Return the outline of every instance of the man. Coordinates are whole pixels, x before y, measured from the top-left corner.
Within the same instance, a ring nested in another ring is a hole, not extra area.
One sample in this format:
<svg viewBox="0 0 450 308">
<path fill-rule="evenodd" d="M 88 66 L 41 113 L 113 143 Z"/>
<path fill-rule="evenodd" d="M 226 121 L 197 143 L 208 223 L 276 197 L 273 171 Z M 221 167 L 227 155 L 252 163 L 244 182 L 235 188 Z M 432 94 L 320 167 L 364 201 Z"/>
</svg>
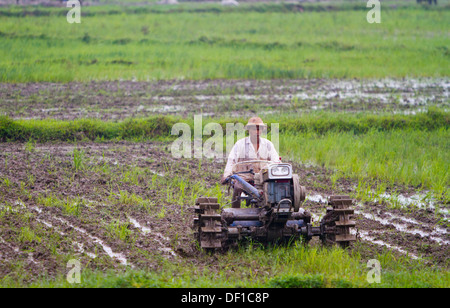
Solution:
<svg viewBox="0 0 450 308">
<path fill-rule="evenodd" d="M 230 152 L 228 159 L 221 182 L 225 185 L 227 177 L 231 175 L 233 167 L 236 163 L 245 161 L 256 160 L 265 160 L 276 163 L 280 163 L 280 158 L 272 142 L 260 136 L 263 131 L 267 129 L 267 125 L 263 123 L 262 119 L 258 117 L 251 117 L 245 127 L 249 132 L 249 137 L 238 140 Z M 234 185 L 234 190 L 232 200 L 232 208 L 240 208 L 240 202 L 239 197 L 243 191 L 242 187 L 237 181 Z"/>
</svg>

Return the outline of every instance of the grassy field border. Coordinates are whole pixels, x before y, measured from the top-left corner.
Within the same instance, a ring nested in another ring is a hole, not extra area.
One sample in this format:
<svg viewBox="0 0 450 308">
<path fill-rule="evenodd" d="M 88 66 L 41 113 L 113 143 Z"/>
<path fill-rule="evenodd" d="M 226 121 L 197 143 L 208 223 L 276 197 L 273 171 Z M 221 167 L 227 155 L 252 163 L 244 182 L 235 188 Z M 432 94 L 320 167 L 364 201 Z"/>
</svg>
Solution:
<svg viewBox="0 0 450 308">
<path fill-rule="evenodd" d="M 348 176 L 365 182 L 365 186 L 376 186 L 374 181 L 381 180 L 383 187 L 399 184 L 433 190 L 434 197 L 446 203 L 450 200 L 449 183 L 450 178 L 448 153 L 449 143 L 450 112 L 440 110 L 436 108 L 430 108 L 428 112 L 411 115 L 391 114 L 375 115 L 367 113 L 348 114 L 344 113 L 318 112 L 296 116 L 285 114 L 266 118 L 267 124 L 279 123 L 281 154 L 293 161 L 303 163 L 313 163 L 325 167 L 339 170 L 340 176 Z M 171 130 L 175 123 L 186 123 L 193 132 L 195 120 L 171 116 L 157 116 L 146 118 L 132 118 L 121 121 L 103 121 L 99 119 L 81 119 L 70 121 L 49 119 L 41 120 L 14 120 L 0 115 L 0 142 L 24 142 L 28 143 L 96 141 L 121 140 L 141 141 L 152 140 L 169 142 L 175 140 L 178 136 L 171 136 Z M 224 131 L 227 123 L 246 123 L 247 119 L 213 118 L 206 118 L 202 121 L 203 129 L 209 123 L 214 122 L 220 124 Z M 204 141 L 209 138 L 215 138 L 210 136 L 203 136 Z"/>
<path fill-rule="evenodd" d="M 0 142 L 20 141 L 25 142 L 32 140 L 39 142 L 95 140 L 130 139 L 160 139 L 164 138 L 173 139 L 170 133 L 172 126 L 176 123 L 187 123 L 193 130 L 194 126 L 194 120 L 179 117 L 158 115 L 146 118 L 131 118 L 121 121 L 104 121 L 100 119 L 79 119 L 70 121 L 50 119 L 36 120 L 13 120 L 6 116 L 0 116 Z M 315 133 L 321 135 L 331 132 L 351 132 L 357 135 L 366 133 L 372 130 L 380 131 L 403 130 L 414 130 L 431 131 L 441 129 L 448 129 L 450 125 L 450 112 L 440 110 L 436 108 L 431 108 L 426 112 L 413 115 L 391 114 L 387 113 L 378 115 L 367 113 L 360 113 L 350 114 L 342 112 L 317 112 L 294 116 L 287 114 L 276 116 L 268 116 L 266 120 L 270 129 L 271 123 L 280 123 L 279 134 L 288 133 L 296 134 L 305 133 Z M 241 118 L 204 118 L 203 127 L 209 123 L 214 122 L 225 128 L 227 123 L 239 123 L 246 124 L 247 119 Z"/>
</svg>

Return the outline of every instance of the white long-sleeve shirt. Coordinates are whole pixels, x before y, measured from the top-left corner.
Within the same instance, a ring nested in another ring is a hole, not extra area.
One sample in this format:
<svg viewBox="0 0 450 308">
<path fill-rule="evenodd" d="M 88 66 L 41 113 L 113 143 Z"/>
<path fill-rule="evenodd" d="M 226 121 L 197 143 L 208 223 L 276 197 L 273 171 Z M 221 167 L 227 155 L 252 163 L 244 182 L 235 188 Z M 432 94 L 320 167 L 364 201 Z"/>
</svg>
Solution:
<svg viewBox="0 0 450 308">
<path fill-rule="evenodd" d="M 264 138 L 260 138 L 260 142 L 258 151 L 256 152 L 254 147 L 250 139 L 250 137 L 246 137 L 237 141 L 230 152 L 224 172 L 224 177 L 227 177 L 232 174 L 232 169 L 234 165 L 238 162 L 246 161 L 251 160 L 265 160 L 276 163 L 280 163 L 280 158 L 272 142 Z"/>
</svg>

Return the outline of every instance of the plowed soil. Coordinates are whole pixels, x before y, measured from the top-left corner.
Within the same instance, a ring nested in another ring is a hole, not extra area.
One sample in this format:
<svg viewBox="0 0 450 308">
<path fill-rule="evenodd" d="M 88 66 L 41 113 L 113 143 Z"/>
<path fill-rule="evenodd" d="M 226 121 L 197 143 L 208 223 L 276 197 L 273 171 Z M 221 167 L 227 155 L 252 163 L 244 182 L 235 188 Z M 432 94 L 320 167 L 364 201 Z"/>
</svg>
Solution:
<svg viewBox="0 0 450 308">
<path fill-rule="evenodd" d="M 428 79 L 347 80 L 327 79 L 281 80 L 248 80 L 244 81 L 228 80 L 138 82 L 127 81 L 111 82 L 68 83 L 64 84 L 48 83 L 0 84 L 0 112 L 14 119 L 62 119 L 97 118 L 107 120 L 134 117 L 143 117 L 156 114 L 169 114 L 183 116 L 201 113 L 205 116 L 235 117 L 256 114 L 262 116 L 282 112 L 307 112 L 313 110 L 323 110 L 357 112 L 364 111 L 412 114 L 425 111 L 431 105 L 443 108 L 449 108 L 449 78 Z"/>
<path fill-rule="evenodd" d="M 217 185 L 224 167 L 224 161 L 198 160 L 177 160 L 170 155 L 170 144 L 154 142 L 136 143 L 122 141 L 105 143 L 78 143 L 40 144 L 4 143 L 0 145 L 0 276 L 21 277 L 30 282 L 42 276 L 53 277 L 67 271 L 67 261 L 74 258 L 80 260 L 83 266 L 94 269 L 110 269 L 123 270 L 128 267 L 157 270 L 165 260 L 183 260 L 214 269 L 214 260 L 198 258 L 199 254 L 190 228 L 194 215 L 190 208 L 195 197 L 213 192 Z M 365 244 L 365 250 L 359 252 L 369 254 L 387 247 L 396 254 L 407 255 L 412 258 L 422 258 L 434 265 L 448 268 L 447 256 L 450 252 L 450 238 L 447 225 L 442 223 L 432 208 L 410 210 L 393 209 L 384 201 L 362 203 L 355 199 L 357 227 L 360 242 Z M 326 205 L 324 201 L 331 194 L 354 194 L 357 184 L 348 179 L 339 179 L 333 189 L 330 177 L 334 172 L 319 167 L 294 164 L 294 171 L 299 174 L 308 191 L 305 209 L 311 211 L 316 223 L 325 212 Z M 414 187 L 390 187 L 407 196 L 415 193 Z M 81 164 L 75 162 L 74 153 L 81 153 Z M 221 191 L 226 194 L 226 188 L 222 186 Z"/>
</svg>

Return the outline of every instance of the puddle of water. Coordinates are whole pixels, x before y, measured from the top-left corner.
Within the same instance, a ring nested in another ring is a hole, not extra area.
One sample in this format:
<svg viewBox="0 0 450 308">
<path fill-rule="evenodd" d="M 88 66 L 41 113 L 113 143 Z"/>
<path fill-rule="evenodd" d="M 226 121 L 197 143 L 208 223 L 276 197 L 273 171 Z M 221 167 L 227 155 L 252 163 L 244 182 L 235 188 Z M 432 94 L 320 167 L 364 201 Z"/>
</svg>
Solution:
<svg viewBox="0 0 450 308">
<path fill-rule="evenodd" d="M 355 210 L 355 214 L 361 215 L 370 220 L 376 221 L 383 225 L 391 226 L 392 225 L 396 230 L 413 235 L 419 234 L 422 237 L 426 237 L 433 241 L 437 242 L 440 244 L 450 245 L 450 242 L 439 237 L 434 236 L 439 232 L 434 231 L 430 232 L 426 232 L 422 230 L 416 229 L 411 229 L 410 226 L 393 222 L 390 220 L 382 218 L 373 214 L 367 213 L 362 212 L 358 210 Z"/>
<path fill-rule="evenodd" d="M 305 199 L 313 202 L 322 203 L 328 203 L 328 199 L 327 198 L 322 196 L 322 195 L 317 194 L 315 195 L 307 195 Z"/>
<path fill-rule="evenodd" d="M 158 250 L 162 251 L 162 252 L 171 254 L 173 257 L 177 257 L 176 253 L 170 248 L 159 248 Z"/>
<path fill-rule="evenodd" d="M 159 238 L 168 242 L 170 239 L 157 232 L 153 232 L 150 228 L 143 226 L 138 222 L 134 219 L 130 217 L 128 217 L 130 222 L 131 222 L 134 227 L 141 230 L 144 235 L 150 234 L 154 235 L 158 238 L 153 238 L 153 239 L 160 245 L 164 247 L 157 249 L 165 253 L 168 253 L 175 257 L 177 257 L 176 253 L 170 248 L 165 246 L 159 239 L 157 239 Z"/>
<path fill-rule="evenodd" d="M 146 111 L 156 113 L 173 113 L 186 110 L 185 109 L 185 107 L 180 105 L 161 105 L 163 106 L 158 106 L 150 108 L 147 108 Z M 141 110 L 137 110 L 137 111 L 141 111 L 145 109 L 143 107 Z M 144 106 L 139 106 L 142 107 Z"/>
<path fill-rule="evenodd" d="M 263 100 L 292 102 L 292 99 L 307 100 L 315 102 L 319 101 L 340 100 L 355 102 L 375 100 L 385 104 L 392 103 L 411 106 L 427 105 L 431 102 L 445 103 L 446 99 L 449 95 L 449 83 L 445 79 L 431 80 L 419 80 L 409 79 L 408 81 L 384 79 L 376 81 L 338 81 L 334 80 L 330 83 L 321 84 L 318 88 L 312 89 L 294 85 L 282 86 L 280 90 L 294 90 L 298 93 L 280 94 L 245 94 L 223 95 L 193 95 L 196 100 L 201 102 L 215 100 L 227 101 L 228 100 L 259 101 Z M 438 97 L 430 93 L 417 91 L 423 89 L 428 89 L 430 88 L 439 93 Z M 260 85 L 257 89 L 264 89 Z M 186 99 L 186 97 L 180 97 L 180 99 Z M 441 91 L 436 90 L 435 88 L 441 89 Z M 316 109 L 321 107 L 314 106 Z"/>
<path fill-rule="evenodd" d="M 144 234 L 145 235 L 151 232 L 151 229 L 148 228 L 139 224 L 136 220 L 130 217 L 129 218 L 130 221 L 134 227 L 141 230 Z"/>
<path fill-rule="evenodd" d="M 401 248 L 387 243 L 381 240 L 377 240 L 374 238 L 370 236 L 368 231 L 361 230 L 352 228 L 351 230 L 351 234 L 356 235 L 358 235 L 361 239 L 378 245 L 387 247 L 387 248 L 395 250 L 401 253 L 409 256 L 414 259 L 419 259 L 419 257 L 415 255 L 408 252 Z M 320 221 L 322 217 L 316 214 L 312 213 L 313 222 L 314 221 Z"/>
<path fill-rule="evenodd" d="M 91 258 L 96 258 L 96 255 L 92 253 L 85 251 L 82 243 L 81 243 L 74 241 L 73 243 L 78 249 L 78 250 L 81 254 L 85 253 L 87 255 Z M 41 219 L 37 219 L 37 221 L 43 224 L 49 228 L 55 231 L 61 235 L 64 236 L 66 236 L 66 234 L 58 229 L 59 228 L 55 227 L 50 223 Z M 36 208 L 34 208 L 35 210 L 43 212 L 40 209 Z"/>
<path fill-rule="evenodd" d="M 432 226 L 426 225 L 414 219 L 397 215 L 387 212 L 383 212 L 391 218 L 385 219 L 373 214 L 364 212 L 360 210 L 355 210 L 355 214 L 361 215 L 367 219 L 376 221 L 384 225 L 392 226 L 398 231 L 414 235 L 418 234 L 422 237 L 425 237 L 440 244 L 449 245 L 450 241 L 444 239 L 440 236 L 449 234 L 447 230 L 438 226 Z M 419 194 L 407 197 L 402 196 L 399 200 L 405 204 L 411 204 L 415 202 L 426 200 L 425 195 L 423 194 Z M 306 200 L 321 203 L 326 203 L 328 199 L 319 194 L 306 196 Z M 418 229 L 413 229 L 410 225 L 393 222 L 394 219 L 402 221 L 410 224 L 427 227 L 433 230 L 432 232 L 428 232 Z M 315 214 L 312 214 L 313 221 L 320 221 L 322 217 Z M 361 203 L 357 203 L 355 207 L 362 209 L 364 208 Z M 388 194 L 384 194 L 383 198 L 389 196 Z"/>
<path fill-rule="evenodd" d="M 49 228 L 53 229 L 54 230 L 60 234 L 60 235 L 64 235 L 66 234 L 62 232 L 57 230 L 52 224 L 45 221 L 41 219 L 35 219 L 39 222 L 43 224 Z"/>
<path fill-rule="evenodd" d="M 394 196 L 387 193 L 379 194 L 379 199 L 398 204 L 399 204 L 403 207 L 411 206 L 415 206 L 421 209 L 425 209 L 429 208 L 431 209 L 435 209 L 435 200 L 431 198 L 425 194 L 416 194 L 409 197 L 403 196 L 402 194 Z M 376 202 L 378 201 L 376 197 L 373 201 Z"/>
<path fill-rule="evenodd" d="M 150 169 L 149 171 L 152 173 L 157 175 L 163 177 L 166 175 L 164 174 Z"/>
<path fill-rule="evenodd" d="M 28 254 L 28 260 L 29 262 L 34 264 L 38 264 L 38 262 L 34 260 L 33 255 L 31 252 L 29 253 Z"/>
<path fill-rule="evenodd" d="M 42 210 L 39 208 L 35 206 L 30 208 L 32 209 L 38 212 L 38 213 L 42 213 Z"/>
<path fill-rule="evenodd" d="M 55 216 L 53 216 L 54 219 L 59 221 L 62 223 L 67 225 L 77 231 L 87 236 L 88 237 L 93 241 L 101 246 L 102 248 L 111 258 L 116 259 L 123 265 L 125 266 L 129 265 L 126 258 L 122 254 L 113 252 L 113 250 L 100 239 L 87 233 L 85 230 L 75 226 L 63 219 Z M 42 211 L 41 209 L 37 207 L 33 207 L 33 209 L 37 211 L 39 213 L 43 212 Z"/>
<path fill-rule="evenodd" d="M 415 224 L 417 225 L 430 227 L 433 231 L 434 232 L 444 235 L 448 234 L 448 231 L 445 229 L 439 226 L 434 226 L 434 227 L 426 225 L 414 219 L 400 216 L 387 212 L 385 212 L 383 213 L 389 216 L 393 218 L 391 219 L 397 219 L 403 221 L 407 223 Z"/>
<path fill-rule="evenodd" d="M 14 252 L 19 253 L 20 250 L 18 250 L 20 249 L 7 242 L 2 238 L 0 236 L 0 243 L 2 243 L 11 248 Z"/>
<path fill-rule="evenodd" d="M 127 266 L 128 264 L 127 260 L 122 254 L 113 252 L 111 248 L 109 246 L 105 245 L 103 241 L 96 237 L 90 235 L 85 232 L 84 230 L 77 228 L 75 228 L 77 231 L 82 232 L 84 231 L 85 234 L 89 237 L 96 243 L 97 243 L 102 246 L 103 250 L 112 258 L 114 258 L 118 260 L 122 265 Z"/>
<path fill-rule="evenodd" d="M 60 110 L 60 108 L 49 108 L 47 109 L 41 109 L 41 112 L 46 113 L 55 112 Z"/>
<path fill-rule="evenodd" d="M 450 219 L 449 214 L 450 209 L 437 206 L 436 207 L 437 201 L 426 193 L 428 192 L 423 192 L 412 195 L 408 197 L 400 194 L 398 195 L 393 195 L 386 193 L 380 194 L 379 196 L 372 199 L 373 202 L 383 201 L 387 202 L 393 205 L 399 205 L 401 208 L 414 207 L 425 210 L 429 209 L 433 210 L 437 213 L 443 215 L 442 219 L 447 221 Z M 373 190 L 371 195 L 377 195 Z"/>
<path fill-rule="evenodd" d="M 2 238 L 0 236 L 0 243 L 2 243 L 9 247 L 16 253 L 20 253 L 20 249 L 11 244 L 7 242 Z M 30 263 L 39 264 L 34 259 L 31 252 L 30 252 L 26 254 L 28 254 L 28 260 Z"/>
<path fill-rule="evenodd" d="M 14 208 L 10 205 L 0 204 L 0 211 L 2 212 L 9 213 L 7 212 L 11 212 L 15 213 L 20 211 L 18 210 L 20 209 Z"/>
<path fill-rule="evenodd" d="M 94 253 L 91 253 L 87 251 L 85 251 L 84 246 L 83 244 L 75 241 L 74 243 L 73 241 L 74 244 L 78 249 L 81 254 L 85 253 L 87 255 L 91 258 L 94 259 L 97 257 Z"/>
<path fill-rule="evenodd" d="M 408 252 L 401 248 L 387 243 L 381 240 L 376 240 L 375 238 L 371 237 L 367 231 L 359 230 L 358 229 L 358 234 L 361 239 L 365 240 L 378 245 L 387 247 L 387 248 L 395 250 L 403 254 L 407 255 L 413 259 L 420 259 L 419 257 L 413 254 Z M 355 233 L 356 235 L 356 230 Z"/>
</svg>

